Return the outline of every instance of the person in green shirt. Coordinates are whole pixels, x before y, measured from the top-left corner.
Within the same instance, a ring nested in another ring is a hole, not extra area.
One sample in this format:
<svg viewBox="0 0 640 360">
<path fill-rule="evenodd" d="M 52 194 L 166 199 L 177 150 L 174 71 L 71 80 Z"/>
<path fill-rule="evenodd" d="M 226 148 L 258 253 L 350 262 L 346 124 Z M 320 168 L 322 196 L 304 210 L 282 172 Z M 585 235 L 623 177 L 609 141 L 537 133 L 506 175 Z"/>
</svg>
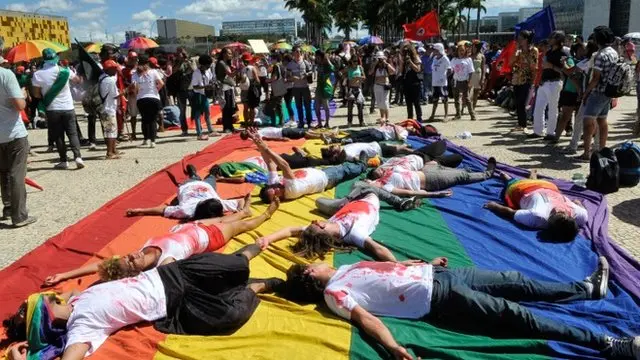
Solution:
<svg viewBox="0 0 640 360">
<path fill-rule="evenodd" d="M 324 109 L 325 117 L 325 127 L 329 128 L 330 113 L 329 102 L 333 96 L 334 91 L 332 79 L 332 75 L 334 72 L 334 68 L 328 56 L 321 50 L 317 50 L 315 54 L 315 59 L 317 66 L 317 84 L 315 96 L 315 111 L 318 122 L 318 127 L 322 127 L 321 108 Z"/>
<path fill-rule="evenodd" d="M 580 71 L 572 71 L 576 65 L 584 56 L 586 50 L 583 44 L 575 44 L 571 49 L 570 55 L 566 57 L 563 75 L 564 79 L 563 87 L 560 94 L 559 105 L 561 109 L 561 113 L 556 128 L 556 143 L 564 130 L 567 136 L 571 136 L 573 131 L 571 124 L 572 116 L 576 114 L 580 106 L 582 95 L 584 88 L 584 74 Z"/>
</svg>

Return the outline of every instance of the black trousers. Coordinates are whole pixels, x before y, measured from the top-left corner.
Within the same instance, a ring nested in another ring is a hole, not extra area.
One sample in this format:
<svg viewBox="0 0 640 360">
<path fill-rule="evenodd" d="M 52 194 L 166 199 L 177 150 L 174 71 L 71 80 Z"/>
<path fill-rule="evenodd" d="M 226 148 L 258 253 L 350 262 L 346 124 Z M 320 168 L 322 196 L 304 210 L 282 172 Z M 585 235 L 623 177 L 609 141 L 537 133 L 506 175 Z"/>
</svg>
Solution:
<svg viewBox="0 0 640 360">
<path fill-rule="evenodd" d="M 56 145 L 61 162 L 65 162 L 68 161 L 66 144 L 64 138 L 65 132 L 69 140 L 70 146 L 73 153 L 73 159 L 81 158 L 80 148 L 80 144 L 78 136 L 75 112 L 74 110 L 47 110 L 46 113 L 48 125 L 48 133 L 49 137 Z"/>
<path fill-rule="evenodd" d="M 3 207 L 2 217 L 11 217 L 12 223 L 15 224 L 24 221 L 28 218 L 28 213 L 26 204 L 27 198 L 25 179 L 27 171 L 27 159 L 30 147 L 27 136 L 15 139 L 9 142 L 0 144 L 0 190 Z"/>
<path fill-rule="evenodd" d="M 527 83 L 522 85 L 514 85 L 514 93 L 518 123 L 518 126 L 524 128 L 527 126 L 527 118 L 526 109 L 529 92 L 530 92 L 531 84 Z"/>
<path fill-rule="evenodd" d="M 293 120 L 294 112 L 292 104 L 293 94 L 292 90 L 293 89 L 289 88 L 284 96 L 285 105 L 287 109 L 289 118 Z"/>
<path fill-rule="evenodd" d="M 233 131 L 233 116 L 236 110 L 235 94 L 233 89 L 229 89 L 224 91 L 225 105 L 222 110 L 222 115 L 223 131 Z"/>
<path fill-rule="evenodd" d="M 359 142 L 363 143 L 374 142 L 380 142 L 385 140 L 384 134 L 380 131 L 376 129 L 372 128 L 360 130 L 354 130 L 350 131 L 349 136 L 352 140 L 355 143 Z"/>
<path fill-rule="evenodd" d="M 155 322 L 155 328 L 163 333 L 198 335 L 209 335 L 230 333 L 241 327 L 251 316 L 257 307 L 259 300 L 255 293 L 246 287 L 249 277 L 249 261 L 244 255 L 236 254 L 204 253 L 157 268 L 164 286 L 167 304 L 167 318 Z"/>
<path fill-rule="evenodd" d="M 88 115 L 87 113 L 88 129 L 88 139 L 90 143 L 95 144 L 96 142 L 96 121 L 98 117 L 97 114 L 93 113 L 89 113 Z"/>
<path fill-rule="evenodd" d="M 181 131 L 184 133 L 188 132 L 188 127 L 186 119 L 187 104 L 189 96 L 188 92 L 186 91 L 181 91 L 177 93 L 177 100 L 178 106 L 180 110 L 180 118 L 179 116 L 180 121 Z"/>
<path fill-rule="evenodd" d="M 161 108 L 161 103 L 159 99 L 153 98 L 142 98 L 137 101 L 137 106 L 141 116 L 142 128 L 142 132 L 145 140 L 149 140 L 155 143 L 157 128 L 157 119 L 159 112 Z"/>
<path fill-rule="evenodd" d="M 321 166 L 332 165 L 329 161 L 322 159 L 313 158 L 308 156 L 304 156 L 298 153 L 292 154 L 279 154 L 289 165 L 291 169 L 296 169 Z"/>
<path fill-rule="evenodd" d="M 416 118 L 415 118 L 418 122 L 422 122 L 421 96 L 421 83 L 404 83 L 404 91 L 407 110 L 407 115 L 409 119 L 414 119 L 414 107 L 415 111 Z"/>
</svg>

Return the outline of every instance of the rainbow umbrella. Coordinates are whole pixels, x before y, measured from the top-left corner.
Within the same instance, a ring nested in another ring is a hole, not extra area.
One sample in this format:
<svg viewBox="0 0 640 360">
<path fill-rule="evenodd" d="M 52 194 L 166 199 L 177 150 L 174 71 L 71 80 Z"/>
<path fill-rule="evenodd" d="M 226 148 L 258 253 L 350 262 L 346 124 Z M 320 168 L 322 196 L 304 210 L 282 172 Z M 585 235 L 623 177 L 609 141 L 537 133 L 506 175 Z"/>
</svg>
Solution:
<svg viewBox="0 0 640 360">
<path fill-rule="evenodd" d="M 303 45 L 301 48 L 303 52 L 315 53 L 317 50 L 314 46 L 310 45 Z"/>
<path fill-rule="evenodd" d="M 144 37 L 137 37 L 132 39 L 131 39 L 123 44 L 121 47 L 123 48 L 132 49 L 143 49 L 156 48 L 160 46 L 154 41 L 148 38 Z"/>
<path fill-rule="evenodd" d="M 51 48 L 57 53 L 65 51 L 69 49 L 65 45 L 55 42 L 43 40 L 28 40 L 17 45 L 10 50 L 5 58 L 10 62 L 13 63 L 25 61 L 29 61 L 32 59 L 42 57 L 42 51 L 47 48 Z"/>
<path fill-rule="evenodd" d="M 369 44 L 380 45 L 384 43 L 384 41 L 380 38 L 376 36 L 372 35 L 368 35 L 364 37 L 357 43 L 360 45 L 367 45 Z"/>
<path fill-rule="evenodd" d="M 95 42 L 84 47 L 87 52 L 90 53 L 100 53 L 103 43 L 97 42 Z"/>
<path fill-rule="evenodd" d="M 271 49 L 274 50 L 284 51 L 288 51 L 292 50 L 292 45 L 289 44 L 284 42 L 280 42 L 273 45 Z"/>
</svg>

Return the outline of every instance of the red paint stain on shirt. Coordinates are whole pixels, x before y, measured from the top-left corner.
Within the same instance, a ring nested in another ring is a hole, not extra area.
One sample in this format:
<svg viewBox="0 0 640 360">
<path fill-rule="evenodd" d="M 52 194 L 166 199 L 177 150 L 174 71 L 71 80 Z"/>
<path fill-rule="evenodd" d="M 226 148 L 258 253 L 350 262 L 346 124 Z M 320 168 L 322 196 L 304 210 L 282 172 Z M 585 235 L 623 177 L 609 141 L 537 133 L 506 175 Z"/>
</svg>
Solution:
<svg viewBox="0 0 640 360">
<path fill-rule="evenodd" d="M 405 301 L 405 297 L 404 294 L 400 294 L 402 295 L 399 295 L 399 299 L 402 303 L 403 302 Z"/>
<path fill-rule="evenodd" d="M 307 174 L 307 171 L 305 170 L 298 170 L 294 172 L 294 177 L 298 179 L 301 179 L 306 178 Z"/>
<path fill-rule="evenodd" d="M 372 205 L 366 201 L 360 200 L 354 201 L 349 203 L 340 209 L 333 217 L 335 219 L 340 219 L 349 214 L 367 214 L 371 213 L 372 209 Z"/>
<path fill-rule="evenodd" d="M 343 302 L 344 298 L 348 295 L 345 291 L 341 290 L 337 291 L 325 290 L 325 292 L 326 294 L 331 296 L 335 299 L 336 303 L 340 306 L 343 306 Z"/>
<path fill-rule="evenodd" d="M 364 261 L 354 265 L 352 269 L 370 270 L 377 273 L 382 274 L 390 274 L 403 275 L 407 268 L 405 265 L 391 262 L 374 262 Z"/>
</svg>

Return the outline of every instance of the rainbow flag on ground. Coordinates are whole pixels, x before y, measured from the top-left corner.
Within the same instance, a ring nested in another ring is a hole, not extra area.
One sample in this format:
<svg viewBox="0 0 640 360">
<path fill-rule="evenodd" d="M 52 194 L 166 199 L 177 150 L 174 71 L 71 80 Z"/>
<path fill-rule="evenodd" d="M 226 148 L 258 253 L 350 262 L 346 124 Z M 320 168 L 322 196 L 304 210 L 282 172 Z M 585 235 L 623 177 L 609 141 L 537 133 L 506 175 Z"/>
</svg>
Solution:
<svg viewBox="0 0 640 360">
<path fill-rule="evenodd" d="M 448 256 L 450 267 L 473 266 L 494 270 L 516 270 L 539 280 L 568 281 L 586 278 L 595 268 L 598 253 L 608 257 L 613 274 L 607 298 L 600 301 L 581 301 L 568 304 L 525 303 L 533 312 L 559 321 L 616 336 L 640 334 L 640 284 L 640 265 L 621 249 L 608 241 L 606 203 L 600 195 L 562 182 L 555 182 L 566 195 L 580 198 L 588 207 L 590 219 L 584 232 L 574 242 L 561 244 L 543 243 L 537 237 L 537 233 L 498 217 L 481 206 L 489 200 L 499 201 L 504 185 L 496 178 L 485 182 L 453 188 L 454 194 L 451 198 L 427 200 L 419 209 L 399 214 L 383 203 L 380 223 L 373 237 L 387 245 L 400 259 Z M 225 336 L 181 336 L 160 334 L 146 323 L 114 334 L 91 359 L 306 359 L 365 359 L 388 358 L 388 354 L 349 323 L 331 314 L 325 306 L 299 305 L 272 295 L 261 295 L 262 301 L 252 318 L 234 334 Z M 0 316 L 5 317 L 31 293 L 35 292 L 46 275 L 67 270 L 97 259 L 138 249 L 149 237 L 166 232 L 176 221 L 160 218 L 125 218 L 124 212 L 127 207 L 151 206 L 170 201 L 175 195 L 175 187 L 167 173 L 184 180 L 183 170 L 187 163 L 193 163 L 203 175 L 213 163 L 242 160 L 257 153 L 250 143 L 230 135 L 198 153 L 153 175 L 0 272 L 0 288 L 5 296 L 0 301 Z M 504 359 L 534 359 L 551 358 L 600 359 L 600 355 L 593 350 L 562 342 L 490 336 L 483 332 L 462 332 L 454 325 L 444 328 L 422 321 L 383 318 L 395 337 L 412 353 L 423 358 Z M 283 203 L 277 215 L 254 231 L 235 238 L 223 251 L 231 252 L 285 226 L 306 224 L 319 217 L 312 211 L 317 196 L 341 196 L 347 193 L 350 184 L 346 183 L 326 192 Z M 306 261 L 292 255 L 288 247 L 293 241 L 282 241 L 251 262 L 252 277 L 285 277 L 285 271 L 292 263 Z M 463 165 L 476 170 L 485 166 L 485 160 L 463 148 L 450 144 L 449 149 L 466 157 Z M 219 184 L 222 197 L 240 196 L 249 191 L 256 195 L 259 190 L 249 185 Z M 325 259 L 336 267 L 367 258 L 362 252 L 333 254 Z M 304 146 L 317 154 L 321 142 L 298 140 L 285 143 L 270 143 L 276 152 L 285 152 L 292 146 Z M 65 283 L 58 289 L 87 288 L 96 278 L 90 277 Z M 501 166 L 501 170 L 524 177 L 524 170 Z M 258 214 L 265 206 L 254 197 L 253 211 Z M 411 139 L 413 146 L 423 140 Z"/>
</svg>

